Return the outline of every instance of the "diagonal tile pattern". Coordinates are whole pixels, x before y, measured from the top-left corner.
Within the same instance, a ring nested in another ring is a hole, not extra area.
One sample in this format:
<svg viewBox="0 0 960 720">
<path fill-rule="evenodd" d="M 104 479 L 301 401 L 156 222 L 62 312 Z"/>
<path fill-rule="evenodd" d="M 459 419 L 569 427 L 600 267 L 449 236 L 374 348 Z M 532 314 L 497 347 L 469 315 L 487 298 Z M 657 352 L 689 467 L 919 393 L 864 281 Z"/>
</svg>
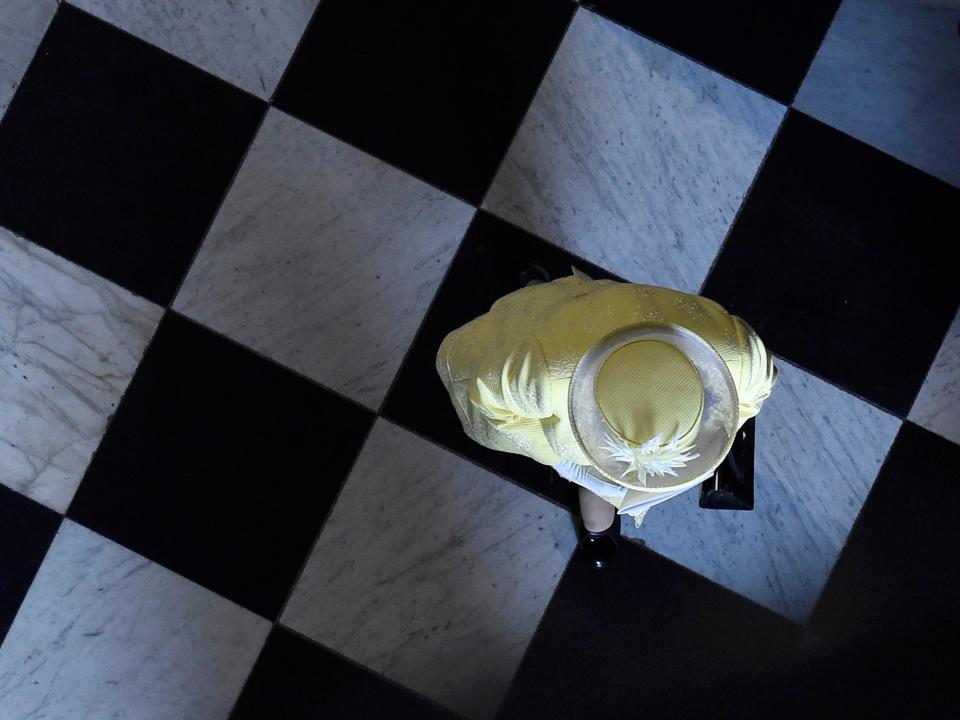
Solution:
<svg viewBox="0 0 960 720">
<path fill-rule="evenodd" d="M 329 518 L 281 619 L 285 625 L 360 663 L 433 698 L 467 718 L 492 718 L 576 541 L 568 513 L 381 419 L 375 426 Z"/>
<path fill-rule="evenodd" d="M 36 50 L 45 31 L 57 7 L 57 0 L 6 0 L 0 10 L 0 80 L 0 119 L 3 114 Z"/>
<path fill-rule="evenodd" d="M 960 311 L 954 319 L 922 385 L 909 413 L 909 420 L 928 429 L 955 443 L 960 444 L 960 377 Z"/>
<path fill-rule="evenodd" d="M 0 435 L 0 482 L 61 513 L 66 510 L 93 454 L 161 318 L 161 308 L 5 230 L 0 228 Z"/>
<path fill-rule="evenodd" d="M 178 311 L 370 407 L 378 408 L 472 215 L 473 208 L 277 110 L 271 109 L 173 305 Z"/>
<path fill-rule="evenodd" d="M 624 534 L 641 538 L 650 549 L 758 603 L 796 623 L 805 624 L 856 519 L 902 421 L 777 358 L 780 375 L 777 386 L 756 419 L 755 508 L 751 511 L 716 511 L 700 509 L 696 487 L 657 507 L 638 530 L 629 522 L 624 523 Z"/>
<path fill-rule="evenodd" d="M 0 715 L 7 718 L 105 716 L 177 719 L 187 717 L 212 720 L 225 717 L 266 637 L 270 624 L 258 616 L 85 528 L 66 519 L 57 534 L 0 652 Z"/>
<path fill-rule="evenodd" d="M 485 200 L 483 207 L 593 262 L 616 271 L 627 280 L 671 287 L 695 294 L 701 285 L 785 112 L 783 106 L 594 14 L 577 13 Z"/>
<path fill-rule="evenodd" d="M 268 99 L 274 91 L 319 0 L 295 0 L 291 2 L 273 3 L 263 0 L 229 3 L 206 0 L 185 3 L 178 0 L 166 0 L 130 3 L 119 0 L 70 0 L 72 4 L 261 98 Z"/>
<path fill-rule="evenodd" d="M 718 717 L 957 716 L 952 667 L 958 601 L 954 473 L 960 439 L 955 407 L 960 293 L 949 257 L 959 196 L 955 173 L 957 2 L 643 2 L 543 0 L 520 3 L 363 0 L 121 3 L 111 0 L 0 2 L 0 717 L 283 718 L 599 717 L 637 713 Z M 655 508 L 606 574 L 592 573 L 573 546 L 577 488 L 521 455 L 493 452 L 466 439 L 433 368 L 441 338 L 524 283 L 533 269 L 667 285 L 709 296 L 759 331 L 782 375 L 755 424 L 755 509 L 749 512 L 701 510 L 695 488 Z"/>
<path fill-rule="evenodd" d="M 843 0 L 795 99 L 796 108 L 960 188 L 960 130 L 956 121 L 960 114 L 960 95 L 955 88 L 960 65 L 957 25 L 960 14 L 960 4 L 956 0 L 904 2 L 896 0 Z"/>
</svg>

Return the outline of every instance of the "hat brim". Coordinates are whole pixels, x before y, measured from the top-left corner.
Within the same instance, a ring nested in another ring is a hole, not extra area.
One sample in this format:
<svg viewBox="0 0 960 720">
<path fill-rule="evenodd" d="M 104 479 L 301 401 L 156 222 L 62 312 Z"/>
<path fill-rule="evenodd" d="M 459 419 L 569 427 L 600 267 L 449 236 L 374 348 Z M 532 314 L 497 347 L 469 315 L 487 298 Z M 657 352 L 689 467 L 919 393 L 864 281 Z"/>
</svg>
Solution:
<svg viewBox="0 0 960 720">
<path fill-rule="evenodd" d="M 671 491 L 690 484 L 711 473 L 723 460 L 731 449 L 739 423 L 739 400 L 735 382 L 726 364 L 714 348 L 696 333 L 673 323 L 647 322 L 619 330 L 603 339 L 580 359 L 573 375 L 568 393 L 568 413 L 575 438 L 582 451 L 606 479 L 631 489 L 652 492 Z M 692 450 L 700 455 L 673 470 L 677 475 L 647 475 L 643 485 L 635 474 L 622 477 L 627 464 L 611 458 L 601 447 L 606 444 L 606 434 L 616 437 L 616 433 L 607 423 L 595 396 L 596 377 L 605 360 L 615 351 L 627 344 L 642 339 L 658 340 L 672 345 L 685 354 L 699 374 L 704 394 L 701 422 Z"/>
</svg>

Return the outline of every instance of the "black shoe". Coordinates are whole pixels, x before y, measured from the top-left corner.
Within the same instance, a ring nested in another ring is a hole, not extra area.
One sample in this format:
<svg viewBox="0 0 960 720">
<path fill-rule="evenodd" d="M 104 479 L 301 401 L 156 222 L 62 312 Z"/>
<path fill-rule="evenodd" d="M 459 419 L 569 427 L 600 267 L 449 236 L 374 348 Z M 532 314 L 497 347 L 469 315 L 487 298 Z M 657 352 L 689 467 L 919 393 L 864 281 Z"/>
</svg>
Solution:
<svg viewBox="0 0 960 720">
<path fill-rule="evenodd" d="M 527 263 L 523 270 L 518 277 L 520 287 L 525 287 L 532 280 L 538 280 L 542 282 L 548 282 L 552 279 L 546 269 L 539 264 L 531 261 Z"/>
<path fill-rule="evenodd" d="M 583 524 L 582 518 L 578 520 L 579 540 L 580 557 L 591 567 L 597 569 L 602 569 L 607 567 L 613 562 L 616 555 L 620 537 L 620 516 L 616 515 L 610 528 L 600 532 L 594 532 L 587 530 Z"/>
</svg>

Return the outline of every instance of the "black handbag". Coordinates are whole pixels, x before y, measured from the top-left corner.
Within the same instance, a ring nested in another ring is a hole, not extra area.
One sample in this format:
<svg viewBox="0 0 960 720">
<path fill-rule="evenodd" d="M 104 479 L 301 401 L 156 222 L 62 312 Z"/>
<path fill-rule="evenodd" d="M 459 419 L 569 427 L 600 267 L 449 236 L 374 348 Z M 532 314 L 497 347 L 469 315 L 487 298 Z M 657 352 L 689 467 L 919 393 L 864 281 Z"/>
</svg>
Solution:
<svg viewBox="0 0 960 720">
<path fill-rule="evenodd" d="M 755 417 L 749 419 L 737 433 L 731 449 L 724 460 L 717 468 L 712 477 L 702 483 L 700 489 L 699 507 L 707 509 L 720 510 L 754 510 L 754 481 Z"/>
</svg>

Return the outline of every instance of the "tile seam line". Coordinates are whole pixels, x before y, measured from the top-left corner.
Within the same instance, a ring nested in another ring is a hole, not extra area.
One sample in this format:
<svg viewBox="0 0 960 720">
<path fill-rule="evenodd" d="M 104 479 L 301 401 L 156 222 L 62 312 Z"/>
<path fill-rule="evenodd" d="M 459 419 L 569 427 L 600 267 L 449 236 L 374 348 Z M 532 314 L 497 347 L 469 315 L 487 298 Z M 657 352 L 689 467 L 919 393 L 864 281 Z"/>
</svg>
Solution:
<svg viewBox="0 0 960 720">
<path fill-rule="evenodd" d="M 379 671 L 375 670 L 348 656 L 293 628 L 283 624 L 278 621 L 276 625 L 285 631 L 290 633 L 304 641 L 331 654 L 362 671 L 382 680 L 396 689 L 414 696 L 443 713 L 464 720 L 468 719 L 419 691 L 403 684 Z"/>
<path fill-rule="evenodd" d="M 413 179 L 418 181 L 438 193 L 458 201 L 467 206 L 475 209 L 479 207 L 477 203 L 466 198 L 451 190 L 447 189 L 423 176 L 405 168 L 378 154 L 362 148 L 338 134 L 319 126 L 295 112 L 271 101 L 268 108 L 281 113 L 305 125 L 314 131 L 319 132 L 334 139 L 355 151 Z"/>
<path fill-rule="evenodd" d="M 313 10 L 308 21 L 301 32 L 299 38 L 282 71 L 267 100 L 268 105 L 273 106 L 274 100 L 288 73 L 303 45 L 305 40 L 315 21 L 323 0 L 317 0 Z"/>
<path fill-rule="evenodd" d="M 701 296 L 715 269 L 718 261 L 736 227 L 744 209 L 748 203 L 751 195 L 775 146 L 792 108 L 778 102 L 779 106 L 783 108 L 783 112 L 775 130 L 751 179 L 749 184 L 720 244 L 717 249 L 697 292 Z"/>
<path fill-rule="evenodd" d="M 890 162 L 910 172 L 920 173 L 929 181 L 942 186 L 949 193 L 960 193 L 960 185 L 957 185 L 922 168 L 894 155 L 887 151 L 841 128 L 835 126 L 828 121 L 808 112 L 802 108 L 791 105 L 789 109 L 791 113 L 802 116 L 813 122 L 822 126 L 842 136 L 849 142 L 871 153 L 875 153 L 883 157 L 886 162 Z"/>
<path fill-rule="evenodd" d="M 57 6 L 51 15 L 41 35 L 39 40 L 33 50 L 22 74 L 17 78 L 13 93 L 7 102 L 6 107 L 0 110 L 0 128 L 2 128 L 3 121 L 7 114 L 7 110 L 12 105 L 27 74 L 33 65 L 40 47 L 45 39 L 54 20 L 60 9 L 60 4 L 61 0 L 56 0 Z"/>
<path fill-rule="evenodd" d="M 176 302 L 197 259 L 217 220 L 236 181 L 240 174 L 265 122 L 270 109 L 270 104 L 262 103 L 260 116 L 252 132 L 248 143 L 245 149 L 238 159 L 236 165 L 210 218 L 193 251 L 192 255 L 183 272 L 176 287 L 166 303 L 167 309 L 173 311 L 173 306 Z"/>
<path fill-rule="evenodd" d="M 63 6 L 69 6 L 70 9 L 112 29 L 135 41 L 161 53 L 179 64 L 184 64 L 200 72 L 219 83 L 238 91 L 262 104 L 266 104 L 268 100 L 236 84 L 217 75 L 212 72 L 161 47 L 108 20 L 102 18 L 92 13 L 68 0 L 58 0 L 58 7 L 54 17 L 58 14 Z"/>
<path fill-rule="evenodd" d="M 88 474 L 103 446 L 103 442 L 114 423 L 117 415 L 139 371 L 143 361 L 154 342 L 156 338 L 158 330 L 169 310 L 162 306 L 158 306 L 161 311 L 159 319 L 152 329 L 149 339 L 145 344 L 134 369 L 126 386 L 118 398 L 115 406 L 107 421 L 88 462 L 85 467 L 75 490 L 61 516 L 84 527 L 88 526 L 71 516 L 71 510 Z M 100 533 L 92 528 L 87 527 L 89 530 Z"/>
<path fill-rule="evenodd" d="M 478 209 L 484 209 L 487 198 L 497 179 L 518 137 L 526 119 L 529 114 L 558 55 L 567 37 L 575 19 L 581 8 L 578 0 L 567 0 L 573 8 L 556 45 L 549 59 L 514 128 L 498 162 L 477 205 Z"/>
<path fill-rule="evenodd" d="M 674 48 L 644 33 L 593 8 L 580 5 L 584 10 L 652 43 L 681 57 L 701 67 L 780 105 L 785 106 L 789 104 L 783 100 L 774 97 L 765 92 L 734 77 L 684 52 Z"/>
<path fill-rule="evenodd" d="M 372 416 L 377 415 L 376 410 L 315 379 L 296 369 L 288 366 L 256 349 L 248 346 L 217 329 L 184 313 L 173 308 L 169 308 L 166 312 L 188 322 L 246 352 L 252 354 L 285 372 L 294 375 L 327 393 L 347 402 L 357 408 Z"/>
<path fill-rule="evenodd" d="M 306 553 L 299 569 L 291 583 L 284 599 L 274 618 L 270 619 L 271 625 L 271 632 L 278 626 L 293 632 L 297 632 L 280 622 L 280 621 L 311 559 L 325 527 L 338 502 L 347 483 L 354 470 L 359 459 L 367 445 L 378 417 L 374 417 L 371 422 L 333 498 Z M 269 640 L 270 631 L 267 636 L 248 672 L 246 677 L 227 715 L 227 719 L 233 718 L 240 701 Z M 297 633 L 314 644 L 321 645 L 307 636 Z"/>
<path fill-rule="evenodd" d="M 844 0 L 837 0 L 836 4 L 830 19 L 823 31 L 820 35 L 815 48 L 808 61 L 801 77 L 790 97 L 788 105 L 794 107 L 796 99 L 813 65 L 823 46 L 824 42 L 832 29 L 842 6 Z"/>
<path fill-rule="evenodd" d="M 401 360 L 376 410 L 377 417 L 385 417 L 384 411 L 402 373 L 422 333 L 428 317 L 436 305 L 440 292 L 447 280 L 453 266 L 463 250 L 465 241 L 478 217 L 479 211 L 475 206 L 470 206 L 472 210 L 469 221 L 461 235 L 446 267 L 442 275 L 409 343 L 403 352 Z"/>
<path fill-rule="evenodd" d="M 541 614 L 512 675 L 505 689 L 504 694 L 494 714 L 494 720 L 499 719 L 510 694 L 516 683 L 517 676 L 523 667 L 540 630 L 545 618 L 554 604 L 558 589 L 568 574 L 577 554 L 577 549 L 575 545 L 565 564 L 564 569 L 554 586 L 549 599 Z"/>
<path fill-rule="evenodd" d="M 815 602 L 811 607 L 803 625 L 804 629 L 814 633 L 826 640 L 833 640 L 833 635 L 827 636 L 811 627 L 814 617 L 824 598 L 824 594 L 840 563 L 843 558 L 851 539 L 861 522 L 864 510 L 874 493 L 877 482 L 888 463 L 892 452 L 903 432 L 904 424 L 910 421 L 904 421 L 898 428 L 893 440 L 888 447 L 874 477 L 869 489 L 860 506 L 854 521 L 845 535 Z M 916 426 L 927 432 L 931 432 L 920 426 Z"/>
<path fill-rule="evenodd" d="M 278 624 L 286 610 L 293 595 L 303 576 L 323 533 L 324 529 L 340 500 L 344 490 L 355 470 L 359 460 L 368 446 L 375 427 L 379 418 L 373 417 L 355 454 L 351 461 L 329 506 L 322 519 L 317 532 L 291 585 L 284 600 L 272 621 Z"/>
</svg>

